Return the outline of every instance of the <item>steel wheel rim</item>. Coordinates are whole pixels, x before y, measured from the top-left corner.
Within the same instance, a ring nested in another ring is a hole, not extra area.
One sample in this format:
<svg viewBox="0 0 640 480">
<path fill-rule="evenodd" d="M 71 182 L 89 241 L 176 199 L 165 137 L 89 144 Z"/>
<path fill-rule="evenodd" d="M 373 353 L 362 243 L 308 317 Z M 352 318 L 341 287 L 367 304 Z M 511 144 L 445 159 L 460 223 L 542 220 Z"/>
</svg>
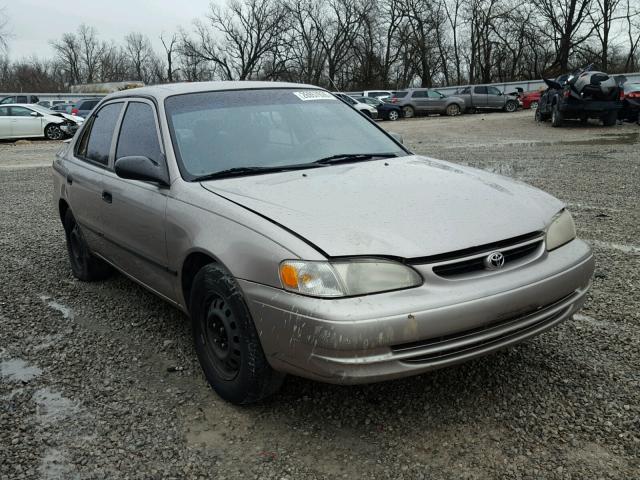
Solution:
<svg viewBox="0 0 640 480">
<path fill-rule="evenodd" d="M 238 375 L 241 364 L 240 336 L 237 321 L 233 312 L 226 301 L 220 297 L 216 295 L 210 297 L 201 322 L 201 343 L 206 346 L 207 357 L 218 375 L 224 380 L 228 381 L 232 380 Z"/>
</svg>

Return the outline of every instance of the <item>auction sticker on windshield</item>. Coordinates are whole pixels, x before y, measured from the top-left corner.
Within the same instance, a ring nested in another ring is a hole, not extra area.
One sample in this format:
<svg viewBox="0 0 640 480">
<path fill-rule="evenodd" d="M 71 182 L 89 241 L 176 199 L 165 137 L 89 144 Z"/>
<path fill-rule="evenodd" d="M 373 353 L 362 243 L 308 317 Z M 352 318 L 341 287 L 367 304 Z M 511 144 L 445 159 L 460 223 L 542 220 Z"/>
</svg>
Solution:
<svg viewBox="0 0 640 480">
<path fill-rule="evenodd" d="M 306 91 L 293 92 L 293 94 L 303 101 L 318 100 L 337 100 L 334 96 L 327 92 L 319 90 L 308 90 Z"/>
</svg>

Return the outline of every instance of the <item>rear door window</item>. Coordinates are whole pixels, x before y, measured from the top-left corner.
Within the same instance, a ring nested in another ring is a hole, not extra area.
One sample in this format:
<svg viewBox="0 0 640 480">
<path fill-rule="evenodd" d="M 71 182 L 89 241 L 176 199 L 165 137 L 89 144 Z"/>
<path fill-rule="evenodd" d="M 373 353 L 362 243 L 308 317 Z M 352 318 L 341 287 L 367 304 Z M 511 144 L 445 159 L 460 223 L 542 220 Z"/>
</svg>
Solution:
<svg viewBox="0 0 640 480">
<path fill-rule="evenodd" d="M 121 125 L 115 158 L 118 159 L 127 156 L 144 156 L 149 158 L 157 163 L 163 162 L 163 157 L 160 145 L 153 108 L 149 104 L 140 102 L 130 102 Z"/>
<path fill-rule="evenodd" d="M 78 151 L 78 155 L 87 159 L 103 165 L 107 165 L 114 132 L 115 131 L 116 123 L 120 115 L 123 103 L 119 102 L 106 105 L 97 112 L 93 117 L 90 129 L 80 143 Z"/>
<path fill-rule="evenodd" d="M 27 98 L 27 96 L 18 96 L 17 99 L 16 103 L 28 103 Z"/>
</svg>

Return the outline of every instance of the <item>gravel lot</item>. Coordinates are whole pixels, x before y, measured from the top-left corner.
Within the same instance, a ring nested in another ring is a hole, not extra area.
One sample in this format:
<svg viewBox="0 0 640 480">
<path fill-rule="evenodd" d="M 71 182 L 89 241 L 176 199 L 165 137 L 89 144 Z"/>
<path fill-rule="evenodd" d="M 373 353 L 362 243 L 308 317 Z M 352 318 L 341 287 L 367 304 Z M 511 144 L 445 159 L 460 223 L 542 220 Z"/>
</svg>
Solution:
<svg viewBox="0 0 640 480">
<path fill-rule="evenodd" d="M 532 341 L 464 365 L 401 381 L 354 387 L 329 386 L 289 376 L 281 392 L 265 404 L 242 409 L 224 403 L 207 386 L 192 349 L 189 322 L 181 314 L 120 275 L 102 283 L 87 284 L 74 280 L 68 268 L 61 224 L 52 205 L 49 164 L 58 145 L 54 142 L 0 143 L 0 479 L 239 478 L 297 479 L 346 478 L 439 479 L 640 479 L 640 130 L 636 124 L 604 128 L 594 124 L 555 129 L 534 123 L 532 111 L 510 114 L 470 115 L 452 118 L 428 117 L 382 125 L 405 136 L 406 143 L 416 152 L 497 172 L 539 186 L 570 204 L 581 236 L 592 244 L 597 257 L 597 273 L 586 306 L 576 318 Z"/>
</svg>

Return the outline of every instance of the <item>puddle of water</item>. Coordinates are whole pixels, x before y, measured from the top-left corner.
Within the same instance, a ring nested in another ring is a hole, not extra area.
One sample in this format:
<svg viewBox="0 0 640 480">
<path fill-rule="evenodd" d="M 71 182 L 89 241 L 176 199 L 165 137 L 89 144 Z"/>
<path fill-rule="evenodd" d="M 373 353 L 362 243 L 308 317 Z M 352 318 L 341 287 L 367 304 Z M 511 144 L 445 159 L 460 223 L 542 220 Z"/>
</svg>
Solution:
<svg viewBox="0 0 640 480">
<path fill-rule="evenodd" d="M 73 319 L 74 315 L 73 310 L 69 307 L 63 304 L 59 303 L 54 300 L 51 300 L 51 297 L 43 295 L 39 298 L 45 303 L 52 309 L 57 311 L 61 313 L 65 319 Z"/>
<path fill-rule="evenodd" d="M 32 399 L 38 406 L 37 417 L 41 422 L 46 424 L 61 420 L 77 412 L 78 406 L 75 402 L 63 396 L 58 392 L 53 391 L 46 387 L 36 390 L 34 393 Z"/>
<path fill-rule="evenodd" d="M 27 382 L 37 377 L 42 374 L 42 370 L 40 368 L 30 365 L 24 360 L 18 358 L 16 359 L 1 360 L 0 365 L 0 376 L 8 380 L 8 381 L 23 382 Z"/>
</svg>

